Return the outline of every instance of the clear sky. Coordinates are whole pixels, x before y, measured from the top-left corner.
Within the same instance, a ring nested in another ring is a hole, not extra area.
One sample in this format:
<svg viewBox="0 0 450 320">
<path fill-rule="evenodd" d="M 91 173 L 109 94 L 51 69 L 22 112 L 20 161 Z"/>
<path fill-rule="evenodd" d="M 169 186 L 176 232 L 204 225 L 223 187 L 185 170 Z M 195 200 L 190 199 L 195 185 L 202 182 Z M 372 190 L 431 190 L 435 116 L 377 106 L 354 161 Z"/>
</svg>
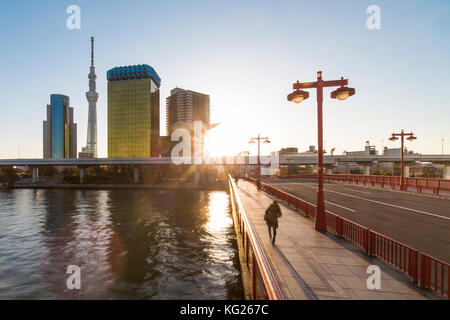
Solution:
<svg viewBox="0 0 450 320">
<path fill-rule="evenodd" d="M 366 139 L 377 146 L 399 147 L 399 143 L 388 142 L 390 134 L 403 128 L 416 134 L 419 139 L 406 145 L 419 153 L 441 153 L 441 139 L 445 139 L 445 151 L 450 154 L 450 2 L 445 0 L 414 1 L 408 0 L 287 1 L 243 0 L 214 1 L 186 0 L 180 1 L 120 0 L 22 1 L 3 1 L 0 16 L 1 66 L 0 89 L 0 158 L 17 158 L 20 150 L 22 158 L 42 158 L 42 122 L 52 93 L 69 94 L 78 127 L 78 149 L 85 145 L 88 104 L 85 97 L 88 86 L 90 36 L 95 36 L 98 103 L 98 130 L 99 156 L 107 156 L 107 90 L 106 71 L 117 65 L 148 64 L 154 67 L 162 79 L 161 92 L 162 127 L 165 131 L 165 99 L 175 86 L 209 94 L 211 98 L 211 121 L 221 123 L 211 134 L 211 154 L 232 154 L 245 150 L 255 151 L 247 143 L 249 138 L 259 133 L 269 136 L 272 143 L 264 152 L 290 146 L 305 150 L 308 146 L 317 144 L 315 92 L 311 92 L 310 99 L 298 105 L 286 101 L 286 95 L 292 91 L 292 83 L 296 81 L 314 81 L 317 70 L 322 70 L 324 79 L 348 78 L 357 93 L 345 101 L 332 101 L 326 89 L 324 103 L 324 121 L 325 149 L 336 148 L 337 152 L 363 149 Z M 81 30 L 68 30 L 66 8 L 73 3 L 81 8 Z M 381 8 L 381 30 L 369 30 L 366 25 L 368 6 L 374 4 Z"/>
</svg>

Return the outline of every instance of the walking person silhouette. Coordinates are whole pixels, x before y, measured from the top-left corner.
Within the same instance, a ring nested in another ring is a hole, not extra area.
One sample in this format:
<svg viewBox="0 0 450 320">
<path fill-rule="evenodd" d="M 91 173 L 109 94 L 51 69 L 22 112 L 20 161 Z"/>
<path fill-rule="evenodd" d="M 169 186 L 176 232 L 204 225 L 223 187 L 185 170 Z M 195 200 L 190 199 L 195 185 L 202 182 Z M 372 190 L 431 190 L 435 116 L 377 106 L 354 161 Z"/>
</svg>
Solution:
<svg viewBox="0 0 450 320">
<path fill-rule="evenodd" d="M 280 208 L 276 200 L 274 200 L 272 204 L 267 208 L 265 212 L 264 219 L 265 220 L 268 227 L 269 235 L 272 240 L 272 244 L 275 244 L 276 235 L 278 226 L 278 220 L 282 215 L 281 209 Z M 272 228 L 273 230 L 273 239 L 272 236 Z"/>
</svg>

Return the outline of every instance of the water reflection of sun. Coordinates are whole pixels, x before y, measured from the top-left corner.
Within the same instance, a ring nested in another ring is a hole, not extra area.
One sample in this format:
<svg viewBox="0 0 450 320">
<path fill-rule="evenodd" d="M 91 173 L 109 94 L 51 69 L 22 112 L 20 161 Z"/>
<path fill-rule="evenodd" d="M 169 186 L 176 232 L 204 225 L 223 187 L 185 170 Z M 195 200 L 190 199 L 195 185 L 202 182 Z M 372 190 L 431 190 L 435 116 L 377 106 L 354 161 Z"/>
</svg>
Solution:
<svg viewBox="0 0 450 320">
<path fill-rule="evenodd" d="M 227 215 L 228 203 L 228 197 L 227 193 L 223 192 L 211 192 L 210 194 L 208 211 L 209 209 L 209 219 L 206 225 L 207 230 L 211 232 L 218 232 L 230 226 L 232 222 L 231 218 Z"/>
</svg>

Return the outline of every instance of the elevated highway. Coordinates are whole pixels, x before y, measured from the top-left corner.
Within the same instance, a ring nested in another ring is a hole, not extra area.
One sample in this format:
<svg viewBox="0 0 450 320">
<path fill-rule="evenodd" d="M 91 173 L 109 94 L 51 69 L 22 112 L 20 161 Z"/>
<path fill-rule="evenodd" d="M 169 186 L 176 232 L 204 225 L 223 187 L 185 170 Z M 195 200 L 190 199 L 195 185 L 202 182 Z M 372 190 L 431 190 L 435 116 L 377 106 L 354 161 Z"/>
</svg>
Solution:
<svg viewBox="0 0 450 320">
<path fill-rule="evenodd" d="M 94 166 L 117 166 L 126 165 L 135 167 L 153 165 L 169 165 L 171 164 L 233 166 L 244 166 L 255 167 L 258 162 L 256 156 L 228 156 L 230 157 L 190 158 L 153 157 L 145 158 L 99 158 L 77 159 L 0 159 L 0 167 L 11 166 L 21 166 L 28 167 L 33 169 L 33 179 L 37 180 L 38 168 L 43 167 L 62 167 L 75 166 L 81 169 L 80 177 L 84 176 L 84 170 L 89 167 Z M 331 168 L 345 162 L 355 162 L 364 166 L 365 170 L 365 174 L 369 174 L 371 165 L 380 162 L 400 162 L 400 157 L 387 156 L 381 155 L 372 155 L 368 156 L 362 155 L 328 155 L 324 157 L 324 163 L 327 173 L 331 173 Z M 317 165 L 317 155 L 311 155 L 277 156 L 273 152 L 272 156 L 261 156 L 261 162 L 263 166 L 278 169 L 280 165 Z M 420 162 L 431 162 L 443 166 L 444 179 L 450 179 L 450 155 L 405 155 L 404 160 L 407 165 Z M 137 168 L 134 174 L 138 174 Z"/>
<path fill-rule="evenodd" d="M 158 157 L 149 157 L 147 158 L 99 158 L 77 159 L 0 159 L 0 166 L 76 166 L 115 165 L 139 165 L 176 164 L 184 158 Z M 324 163 L 330 165 L 342 162 L 354 162 L 361 163 L 366 162 L 370 163 L 385 162 L 398 162 L 401 160 L 399 156 L 395 157 L 391 156 L 375 155 L 368 156 L 336 155 L 324 155 Z M 277 163 L 281 165 L 297 164 L 300 165 L 313 165 L 317 164 L 317 155 L 276 156 L 261 156 L 261 160 L 262 164 Z M 218 157 L 202 158 L 199 163 L 193 158 L 190 163 L 194 164 L 234 165 L 237 164 L 257 164 L 257 156 L 228 156 L 226 157 Z M 450 155 L 405 155 L 404 162 L 430 162 L 438 164 L 446 164 L 450 165 Z"/>
</svg>

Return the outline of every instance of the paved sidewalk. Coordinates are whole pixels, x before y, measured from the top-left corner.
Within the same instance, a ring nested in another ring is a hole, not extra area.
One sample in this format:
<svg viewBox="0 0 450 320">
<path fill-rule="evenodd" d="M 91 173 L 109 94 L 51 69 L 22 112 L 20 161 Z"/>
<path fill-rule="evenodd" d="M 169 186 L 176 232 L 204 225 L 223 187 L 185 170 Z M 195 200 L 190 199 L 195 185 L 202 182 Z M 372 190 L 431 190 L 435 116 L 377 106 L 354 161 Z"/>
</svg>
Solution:
<svg viewBox="0 0 450 320">
<path fill-rule="evenodd" d="M 329 233 L 319 233 L 314 230 L 313 222 L 292 209 L 280 204 L 283 215 L 279 220 L 279 227 L 277 231 L 276 246 L 271 244 L 266 224 L 263 218 L 265 210 L 274 199 L 263 192 L 258 192 L 255 186 L 248 182 L 240 180 L 238 184 L 238 194 L 245 209 L 249 215 L 258 237 L 263 246 L 285 296 L 289 299 L 333 299 L 408 300 L 439 299 L 435 294 L 417 288 L 403 275 L 391 267 L 372 257 L 368 257 L 358 248 L 348 241 L 340 239 Z M 381 289 L 368 289 L 366 283 L 369 276 L 366 272 L 369 265 L 378 265 L 381 270 Z"/>
</svg>

